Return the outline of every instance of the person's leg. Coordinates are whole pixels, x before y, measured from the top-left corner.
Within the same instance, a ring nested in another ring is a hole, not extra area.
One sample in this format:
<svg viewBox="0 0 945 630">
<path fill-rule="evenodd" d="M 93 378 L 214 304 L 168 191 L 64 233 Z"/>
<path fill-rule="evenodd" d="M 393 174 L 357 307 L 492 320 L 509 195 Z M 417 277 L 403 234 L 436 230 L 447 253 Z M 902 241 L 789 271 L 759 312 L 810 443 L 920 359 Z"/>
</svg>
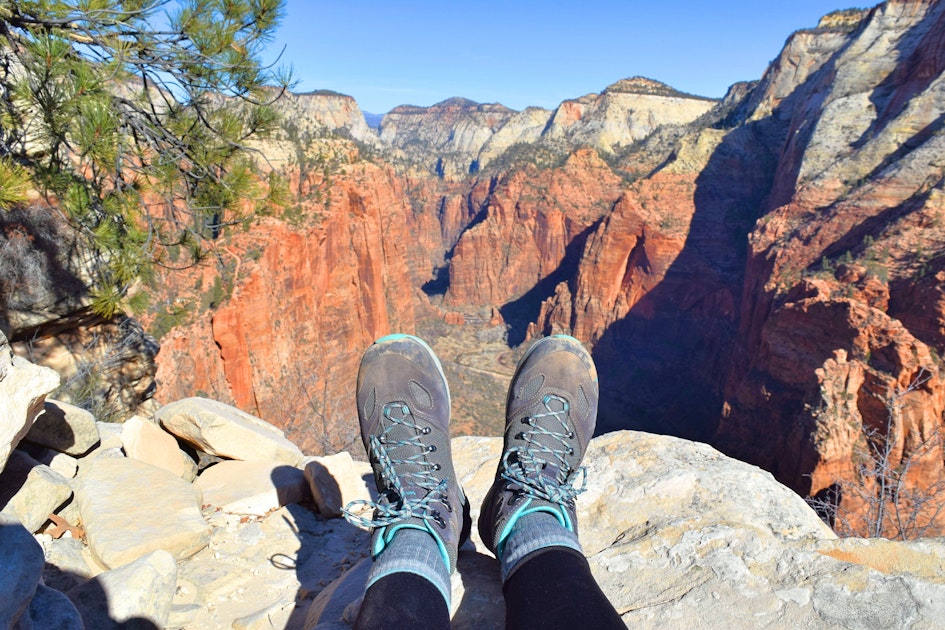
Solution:
<svg viewBox="0 0 945 630">
<path fill-rule="evenodd" d="M 506 579 L 503 588 L 506 604 L 506 628 L 514 628 L 518 630 L 545 630 L 557 628 L 568 629 L 592 628 L 596 630 L 611 630 L 624 629 L 625 625 L 594 579 L 587 561 L 583 554 L 570 548 L 553 546 L 539 550 L 525 558 L 511 576 Z"/>
<path fill-rule="evenodd" d="M 378 502 L 356 501 L 345 507 L 345 517 L 354 524 L 373 528 L 372 549 L 374 560 L 368 579 L 366 594 L 357 627 L 377 627 L 379 617 L 385 615 L 391 627 L 415 627 L 413 619 L 428 619 L 422 627 L 440 627 L 432 620 L 449 620 L 450 576 L 455 568 L 459 545 L 468 535 L 470 524 L 468 503 L 454 473 L 449 438 L 450 395 L 441 365 L 432 350 L 420 339 L 406 335 L 390 335 L 375 342 L 364 354 L 357 379 L 357 403 L 362 439 L 372 465 L 379 494 Z M 418 582 L 427 597 L 415 598 Z"/>
<path fill-rule="evenodd" d="M 449 610 L 438 589 L 432 582 L 416 574 L 407 572 L 396 572 L 388 575 L 373 583 L 367 590 L 354 627 L 357 630 L 445 630 L 451 627 Z"/>
<path fill-rule="evenodd" d="M 507 397 L 504 447 L 494 482 L 483 503 L 479 521 L 481 538 L 501 562 L 509 628 L 623 627 L 619 616 L 594 580 L 578 543 L 575 498 L 583 491 L 585 469 L 580 465 L 596 424 L 598 397 L 597 373 L 592 358 L 578 340 L 568 336 L 552 336 L 536 342 L 519 362 Z M 591 618 L 583 614 L 592 607 L 599 612 Z M 593 620 L 593 626 L 583 620 Z"/>
</svg>

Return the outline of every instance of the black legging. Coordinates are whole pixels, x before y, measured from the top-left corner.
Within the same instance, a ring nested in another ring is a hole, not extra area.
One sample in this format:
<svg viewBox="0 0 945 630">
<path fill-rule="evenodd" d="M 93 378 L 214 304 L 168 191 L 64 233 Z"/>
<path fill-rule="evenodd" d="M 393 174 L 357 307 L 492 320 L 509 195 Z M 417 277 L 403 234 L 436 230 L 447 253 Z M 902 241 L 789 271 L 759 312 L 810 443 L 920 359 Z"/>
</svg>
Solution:
<svg viewBox="0 0 945 630">
<path fill-rule="evenodd" d="M 507 630 L 524 630 L 625 629 L 625 625 L 594 579 L 587 561 L 582 554 L 568 548 L 551 547 L 534 552 L 525 558 L 504 585 Z M 394 573 L 379 580 L 367 589 L 355 626 L 359 630 L 447 630 L 450 626 L 449 612 L 440 593 L 430 581 L 411 573 Z"/>
</svg>

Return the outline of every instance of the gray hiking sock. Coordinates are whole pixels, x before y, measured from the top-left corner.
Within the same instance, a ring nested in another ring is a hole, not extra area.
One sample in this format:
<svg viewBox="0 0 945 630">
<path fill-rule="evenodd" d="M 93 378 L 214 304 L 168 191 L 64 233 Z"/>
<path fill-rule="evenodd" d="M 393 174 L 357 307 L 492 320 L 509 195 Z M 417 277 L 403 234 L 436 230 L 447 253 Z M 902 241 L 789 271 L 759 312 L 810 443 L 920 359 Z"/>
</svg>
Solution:
<svg viewBox="0 0 945 630">
<path fill-rule="evenodd" d="M 563 525 L 555 515 L 545 511 L 536 511 L 524 514 L 518 518 L 502 546 L 500 560 L 503 583 L 507 580 L 525 557 L 535 551 L 549 547 L 565 547 L 583 553 L 576 535 Z"/>
<path fill-rule="evenodd" d="M 450 575 L 443 556 L 433 536 L 427 532 L 416 528 L 403 528 L 398 530 L 376 558 L 371 569 L 365 589 L 382 578 L 393 573 L 402 572 L 413 573 L 430 581 L 440 591 L 449 610 L 451 588 Z"/>
</svg>

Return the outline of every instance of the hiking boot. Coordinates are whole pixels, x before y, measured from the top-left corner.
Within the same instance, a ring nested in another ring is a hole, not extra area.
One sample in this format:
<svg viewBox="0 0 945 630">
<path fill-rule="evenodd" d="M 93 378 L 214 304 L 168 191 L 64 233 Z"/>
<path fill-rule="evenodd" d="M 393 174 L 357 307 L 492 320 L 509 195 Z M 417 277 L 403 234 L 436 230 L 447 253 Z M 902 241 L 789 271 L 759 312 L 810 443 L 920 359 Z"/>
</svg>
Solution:
<svg viewBox="0 0 945 630">
<path fill-rule="evenodd" d="M 479 520 L 480 536 L 489 549 L 501 557 L 504 542 L 518 519 L 531 512 L 547 512 L 555 516 L 562 525 L 577 536 L 575 499 L 585 486 L 585 470 L 580 464 L 595 428 L 598 403 L 598 382 L 596 370 L 591 356 L 579 341 L 569 336 L 557 335 L 544 338 L 533 344 L 520 361 L 512 380 L 507 399 L 503 455 L 500 459 L 495 480 L 484 501 Z"/>
<path fill-rule="evenodd" d="M 455 569 L 458 546 L 468 538 L 470 527 L 469 506 L 453 469 L 449 431 L 450 411 L 450 394 L 441 364 L 429 346 L 417 337 L 406 335 L 390 335 L 377 340 L 363 355 L 358 376 L 356 397 L 362 440 L 370 460 L 379 494 L 378 502 L 360 500 L 350 503 L 344 510 L 345 516 L 352 524 L 374 528 L 373 553 L 376 557 L 402 528 L 412 528 L 427 532 L 433 536 L 450 572 Z M 369 519 L 365 514 L 371 507 L 374 513 Z"/>
</svg>

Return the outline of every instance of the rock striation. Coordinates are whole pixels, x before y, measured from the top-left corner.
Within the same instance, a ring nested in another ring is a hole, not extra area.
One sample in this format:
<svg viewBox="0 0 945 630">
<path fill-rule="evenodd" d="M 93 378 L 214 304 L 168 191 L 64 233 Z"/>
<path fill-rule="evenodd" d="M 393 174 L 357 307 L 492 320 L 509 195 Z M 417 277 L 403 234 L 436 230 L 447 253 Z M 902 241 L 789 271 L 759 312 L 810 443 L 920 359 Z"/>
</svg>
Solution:
<svg viewBox="0 0 945 630">
<path fill-rule="evenodd" d="M 641 77 L 635 77 L 619 81 L 609 86 L 600 94 L 592 94 L 573 100 L 564 101 L 554 112 L 542 136 L 551 140 L 566 140 L 570 146 L 588 146 L 604 150 L 609 153 L 644 139 L 662 125 L 687 125 L 712 109 L 716 103 L 715 99 L 701 98 L 679 92 L 662 83 Z"/>
<path fill-rule="evenodd" d="M 341 133 L 353 139 L 370 145 L 377 144 L 378 136 L 368 125 L 355 99 L 350 96 L 326 90 L 319 90 L 311 92 L 298 94 L 290 93 L 285 94 L 276 101 L 276 106 L 281 115 L 288 123 L 285 127 L 287 133 L 295 137 L 330 132 Z"/>
<path fill-rule="evenodd" d="M 840 483 L 850 501 L 863 492 L 850 485 L 851 470 L 869 442 L 878 446 L 887 466 L 915 470 L 915 477 L 901 480 L 904 486 L 928 493 L 945 480 L 941 454 L 943 400 L 939 359 L 944 340 L 934 332 L 943 315 L 933 299 L 917 311 L 902 308 L 939 270 L 935 260 L 943 244 L 934 217 L 940 216 L 943 138 L 937 133 L 945 101 L 939 86 L 945 66 L 945 7 L 929 2 L 889 2 L 840 24 L 796 34 L 759 88 L 758 102 L 773 105 L 785 138 L 761 218 L 750 235 L 738 343 L 744 350 L 733 363 L 725 386 L 726 402 L 717 440 L 732 453 L 772 469 L 780 479 L 802 492 L 818 494 Z M 773 93 L 783 89 L 787 67 L 816 46 L 822 51 L 824 37 L 835 42 L 818 58 L 823 61 L 781 101 Z M 777 461 L 747 443 L 745 433 L 763 417 L 778 434 Z M 889 535 L 901 534 L 901 527 L 885 522 L 882 529 Z M 766 400 L 757 396 L 762 385 L 773 394 Z M 835 404 L 838 396 L 856 404 Z M 851 424 L 856 428 L 852 435 L 842 429 Z"/>
<path fill-rule="evenodd" d="M 428 107 L 404 105 L 395 108 L 384 116 L 379 129 L 381 141 L 404 152 L 408 158 L 420 162 L 424 171 L 436 173 L 442 177 L 448 175 L 461 177 L 479 170 L 478 155 L 483 147 L 495 134 L 515 117 L 516 112 L 500 104 L 480 104 L 464 98 L 455 97 Z"/>
</svg>

